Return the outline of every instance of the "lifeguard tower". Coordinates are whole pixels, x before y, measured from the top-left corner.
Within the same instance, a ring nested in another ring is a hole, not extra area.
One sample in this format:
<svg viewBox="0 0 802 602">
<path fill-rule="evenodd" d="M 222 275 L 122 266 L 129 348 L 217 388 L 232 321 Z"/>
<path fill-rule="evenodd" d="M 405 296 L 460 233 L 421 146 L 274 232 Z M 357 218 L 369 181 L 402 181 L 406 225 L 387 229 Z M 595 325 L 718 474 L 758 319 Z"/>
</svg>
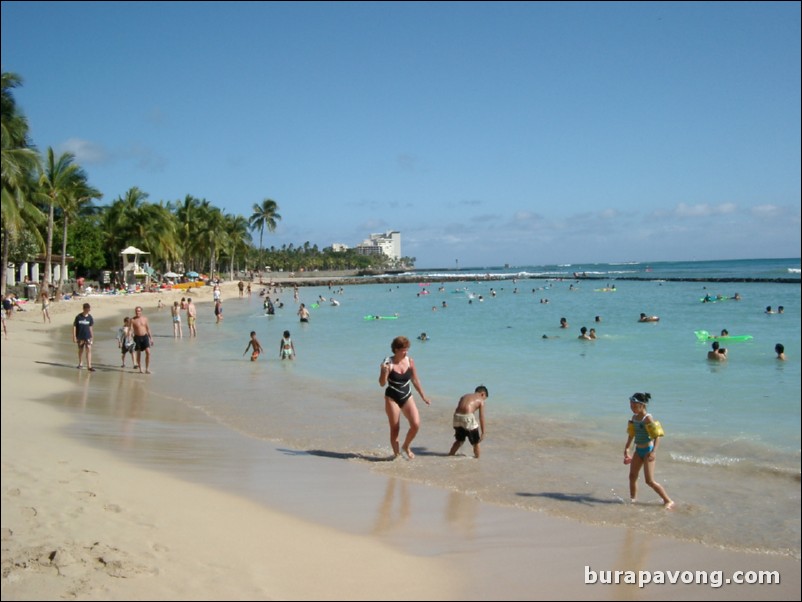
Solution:
<svg viewBox="0 0 802 602">
<path fill-rule="evenodd" d="M 147 262 L 141 262 L 140 257 L 151 253 L 142 251 L 133 246 L 129 246 L 121 252 L 123 259 L 123 278 L 126 285 L 134 285 L 143 284 L 147 287 L 152 271 Z"/>
</svg>

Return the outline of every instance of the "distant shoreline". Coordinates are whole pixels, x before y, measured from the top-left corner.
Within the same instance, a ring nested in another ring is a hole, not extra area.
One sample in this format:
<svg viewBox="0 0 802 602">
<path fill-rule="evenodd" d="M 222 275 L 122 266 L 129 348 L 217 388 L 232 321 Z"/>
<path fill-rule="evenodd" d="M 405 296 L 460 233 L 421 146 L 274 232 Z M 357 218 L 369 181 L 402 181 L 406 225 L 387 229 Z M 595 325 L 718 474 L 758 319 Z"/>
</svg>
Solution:
<svg viewBox="0 0 802 602">
<path fill-rule="evenodd" d="M 607 281 L 698 282 L 733 283 L 764 283 L 801 284 L 802 278 L 703 277 L 660 277 L 593 275 L 569 276 L 557 277 L 553 276 L 510 274 L 487 274 L 482 276 L 454 273 L 433 275 L 422 272 L 417 274 L 413 273 L 373 275 L 357 275 L 353 270 L 303 276 L 275 275 L 268 280 L 263 279 L 257 283 L 264 286 L 274 283 L 278 285 L 323 286 L 330 284 L 347 285 L 458 282 L 527 280 L 566 280 Z"/>
</svg>

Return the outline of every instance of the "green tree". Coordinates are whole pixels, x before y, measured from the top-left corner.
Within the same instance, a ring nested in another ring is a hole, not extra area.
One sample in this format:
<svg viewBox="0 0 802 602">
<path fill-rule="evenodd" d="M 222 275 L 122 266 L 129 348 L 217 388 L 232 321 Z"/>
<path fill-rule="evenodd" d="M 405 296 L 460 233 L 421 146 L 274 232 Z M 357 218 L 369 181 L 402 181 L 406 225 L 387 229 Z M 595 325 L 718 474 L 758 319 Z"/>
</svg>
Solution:
<svg viewBox="0 0 802 602">
<path fill-rule="evenodd" d="M 8 260 L 16 264 L 29 261 L 41 252 L 40 241 L 31 229 L 27 229 L 19 232 L 14 241 L 10 245 Z"/>
<path fill-rule="evenodd" d="M 112 265 L 108 261 L 106 256 L 107 242 L 107 237 L 102 225 L 102 216 L 95 214 L 79 215 L 77 219 L 70 222 L 69 233 L 69 252 L 74 257 L 76 274 L 86 276 L 93 272 L 97 272 Z"/>
<path fill-rule="evenodd" d="M 201 250 L 205 252 L 209 258 L 209 277 L 214 278 L 217 271 L 217 260 L 221 249 L 225 248 L 228 243 L 228 235 L 225 227 L 226 223 L 222 212 L 219 208 L 212 206 L 209 202 L 204 200 L 201 204 L 201 220 L 202 228 L 199 233 L 199 239 Z"/>
<path fill-rule="evenodd" d="M 263 262 L 263 233 L 266 227 L 269 232 L 274 232 L 277 226 L 277 222 L 281 220 L 281 216 L 278 212 L 279 207 L 275 201 L 265 198 L 261 204 L 253 204 L 253 212 L 249 220 L 250 228 L 259 230 L 260 236 L 259 240 L 260 262 Z M 263 269 L 263 263 L 259 266 L 259 270 Z"/>
<path fill-rule="evenodd" d="M 2 72 L 2 94 L 0 98 L 0 112 L 1 150 L 0 157 L 2 180 L 2 196 L 0 202 L 0 228 L 2 232 L 2 259 L 0 263 L 0 292 L 6 293 L 6 274 L 8 263 L 10 246 L 15 239 L 25 229 L 43 221 L 43 216 L 34 202 L 37 191 L 33 174 L 38 171 L 39 161 L 38 154 L 28 140 L 29 129 L 27 120 L 18 108 L 12 90 L 20 85 L 22 81 L 19 75 L 8 72 Z M 33 231 L 38 237 L 38 230 Z"/>
<path fill-rule="evenodd" d="M 109 254 L 110 264 L 115 270 L 122 269 L 122 257 L 120 253 L 123 249 L 135 244 L 134 238 L 138 237 L 139 231 L 137 226 L 142 208 L 148 198 L 148 194 L 137 187 L 132 187 L 123 195 L 114 200 L 110 206 L 106 207 L 103 213 L 103 228 L 107 236 L 107 249 Z"/>
<path fill-rule="evenodd" d="M 230 259 L 229 267 L 230 279 L 234 280 L 235 259 L 239 256 L 245 258 L 247 251 L 251 242 L 248 220 L 243 216 L 238 215 L 224 214 L 225 223 L 224 228 L 226 232 L 226 251 Z"/>
<path fill-rule="evenodd" d="M 201 227 L 199 222 L 201 201 L 188 193 L 183 200 L 168 205 L 176 216 L 176 233 L 177 243 L 180 250 L 184 271 L 201 268 L 195 260 L 197 254 L 198 240 L 197 233 Z"/>
<path fill-rule="evenodd" d="M 63 224 L 62 245 L 60 279 L 58 286 L 58 291 L 63 291 L 65 278 L 67 274 L 66 258 L 67 254 L 68 228 L 71 219 L 76 218 L 81 212 L 90 208 L 93 199 L 98 199 L 102 197 L 102 193 L 98 190 L 90 186 L 86 180 L 86 175 L 81 173 L 76 179 L 73 185 L 67 192 L 63 199 L 62 206 L 62 218 Z"/>
<path fill-rule="evenodd" d="M 69 193 L 87 180 L 86 174 L 75 162 L 75 156 L 67 151 L 56 158 L 53 148 L 49 146 L 44 166 L 40 169 L 39 183 L 40 191 L 48 198 L 48 216 L 45 253 L 46 253 L 44 280 L 45 287 L 51 284 L 52 272 L 52 250 L 55 209 L 65 206 L 68 202 Z"/>
</svg>

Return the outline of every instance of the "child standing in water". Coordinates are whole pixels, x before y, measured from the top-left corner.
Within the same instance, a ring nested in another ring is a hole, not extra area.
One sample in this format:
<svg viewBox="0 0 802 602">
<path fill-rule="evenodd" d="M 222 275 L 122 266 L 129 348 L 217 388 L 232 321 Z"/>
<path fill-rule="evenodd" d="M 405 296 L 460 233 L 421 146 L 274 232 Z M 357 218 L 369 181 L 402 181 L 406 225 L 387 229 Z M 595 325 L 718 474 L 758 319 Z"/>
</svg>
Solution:
<svg viewBox="0 0 802 602">
<path fill-rule="evenodd" d="M 133 331 L 130 324 L 130 317 L 124 317 L 123 326 L 118 331 L 118 347 L 121 351 L 121 367 L 125 369 L 126 354 L 131 353 L 131 360 L 133 368 L 137 369 L 134 352 L 135 350 L 135 345 L 133 337 Z"/>
<path fill-rule="evenodd" d="M 171 309 L 171 313 L 173 326 L 174 338 L 182 338 L 183 336 L 180 310 L 181 310 L 179 302 L 175 301 Z"/>
<path fill-rule="evenodd" d="M 473 447 L 476 459 L 480 458 L 480 443 L 485 437 L 484 406 L 489 394 L 485 386 L 479 385 L 473 393 L 463 395 L 460 399 L 453 415 L 453 426 L 455 434 L 455 440 L 449 452 L 449 456 L 454 456 L 467 437 Z M 475 413 L 478 409 L 479 415 L 479 422 L 477 423 Z"/>
<path fill-rule="evenodd" d="M 251 362 L 256 361 L 262 351 L 261 343 L 257 340 L 255 331 L 251 331 L 250 336 L 250 340 L 243 354 L 243 357 L 252 347 Z"/>
<path fill-rule="evenodd" d="M 293 360 L 296 355 L 294 345 L 291 339 L 290 331 L 286 330 L 283 333 L 283 337 L 280 343 L 280 357 L 282 360 L 287 359 Z"/>
<path fill-rule="evenodd" d="M 662 486 L 654 480 L 655 458 L 659 440 L 665 434 L 659 422 L 655 421 L 646 411 L 651 395 L 647 393 L 638 393 L 632 395 L 629 400 L 633 415 L 628 424 L 628 435 L 624 452 L 624 464 L 630 464 L 629 482 L 631 501 L 635 503 L 637 495 L 637 483 L 641 467 L 644 471 L 645 482 L 662 498 L 665 509 L 672 509 L 675 503 L 670 499 Z M 631 457 L 629 452 L 634 439 L 635 453 Z"/>
</svg>

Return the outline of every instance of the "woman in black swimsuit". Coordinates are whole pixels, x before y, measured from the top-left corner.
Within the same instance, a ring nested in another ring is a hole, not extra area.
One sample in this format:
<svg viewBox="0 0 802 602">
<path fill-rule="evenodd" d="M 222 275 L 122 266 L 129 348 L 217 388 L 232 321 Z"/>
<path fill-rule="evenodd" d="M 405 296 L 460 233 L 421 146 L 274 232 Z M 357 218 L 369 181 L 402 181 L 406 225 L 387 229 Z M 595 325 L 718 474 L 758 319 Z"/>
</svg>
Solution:
<svg viewBox="0 0 802 602">
<path fill-rule="evenodd" d="M 414 386 L 426 404 L 430 406 L 430 401 L 424 393 L 416 372 L 414 361 L 407 355 L 410 345 L 409 340 L 405 337 L 396 337 L 390 345 L 394 355 L 385 359 L 382 364 L 380 370 L 379 382 L 380 386 L 385 387 L 385 408 L 390 426 L 390 437 L 394 455 L 398 456 L 402 449 L 411 460 L 415 454 L 411 451 L 410 446 L 420 427 L 420 418 L 411 389 L 410 384 Z M 410 427 L 403 445 L 399 449 L 400 418 L 402 414 L 407 418 Z"/>
</svg>

